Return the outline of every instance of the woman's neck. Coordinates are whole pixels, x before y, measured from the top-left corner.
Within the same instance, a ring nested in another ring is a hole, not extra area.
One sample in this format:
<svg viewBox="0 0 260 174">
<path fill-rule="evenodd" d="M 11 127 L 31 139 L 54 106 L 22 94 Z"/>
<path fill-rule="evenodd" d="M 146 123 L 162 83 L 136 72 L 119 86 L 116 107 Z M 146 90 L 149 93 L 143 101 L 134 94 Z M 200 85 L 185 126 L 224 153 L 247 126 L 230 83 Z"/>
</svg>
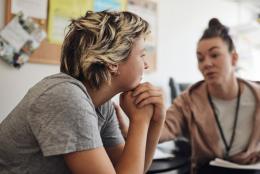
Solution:
<svg viewBox="0 0 260 174">
<path fill-rule="evenodd" d="M 208 85 L 208 89 L 211 96 L 212 95 L 214 97 L 226 100 L 230 100 L 235 98 L 236 96 L 237 98 L 239 87 L 239 83 L 237 79 L 235 78 L 231 78 L 233 79 L 220 83 L 222 84 L 216 84 Z"/>
</svg>

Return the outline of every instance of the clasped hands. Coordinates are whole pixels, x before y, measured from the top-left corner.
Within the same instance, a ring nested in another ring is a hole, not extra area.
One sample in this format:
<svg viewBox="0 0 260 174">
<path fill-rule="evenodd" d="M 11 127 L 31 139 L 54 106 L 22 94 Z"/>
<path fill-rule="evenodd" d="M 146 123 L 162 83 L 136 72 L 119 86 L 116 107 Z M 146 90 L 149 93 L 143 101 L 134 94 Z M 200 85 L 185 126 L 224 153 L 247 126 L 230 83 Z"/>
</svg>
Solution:
<svg viewBox="0 0 260 174">
<path fill-rule="evenodd" d="M 130 91 L 125 92 L 120 95 L 120 105 L 123 110 L 128 117 L 130 122 L 141 121 L 149 122 L 158 123 L 164 122 L 166 114 L 166 112 L 164 102 L 164 98 L 163 93 L 161 89 L 154 86 L 147 82 L 140 84 L 137 87 Z M 126 121 L 124 121 L 123 115 L 118 105 L 115 105 L 116 113 L 117 116 L 119 121 L 120 128 L 123 134 L 127 133 L 128 129 L 128 125 L 127 125 Z"/>
</svg>

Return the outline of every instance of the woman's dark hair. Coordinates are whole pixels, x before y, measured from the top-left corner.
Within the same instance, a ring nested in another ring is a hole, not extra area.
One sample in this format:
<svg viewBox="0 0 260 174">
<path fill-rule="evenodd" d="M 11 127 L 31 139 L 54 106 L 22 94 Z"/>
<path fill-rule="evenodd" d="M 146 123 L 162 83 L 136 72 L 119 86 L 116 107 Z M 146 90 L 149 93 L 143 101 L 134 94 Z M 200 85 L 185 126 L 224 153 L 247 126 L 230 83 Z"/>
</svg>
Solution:
<svg viewBox="0 0 260 174">
<path fill-rule="evenodd" d="M 216 37 L 220 37 L 228 46 L 228 48 L 229 52 L 233 51 L 235 48 L 233 41 L 231 37 L 228 32 L 230 32 L 229 31 L 228 27 L 227 27 L 220 22 L 217 18 L 211 18 L 208 24 L 208 28 L 206 29 L 205 30 L 202 36 L 199 41 L 206 39 L 208 39 Z"/>
</svg>

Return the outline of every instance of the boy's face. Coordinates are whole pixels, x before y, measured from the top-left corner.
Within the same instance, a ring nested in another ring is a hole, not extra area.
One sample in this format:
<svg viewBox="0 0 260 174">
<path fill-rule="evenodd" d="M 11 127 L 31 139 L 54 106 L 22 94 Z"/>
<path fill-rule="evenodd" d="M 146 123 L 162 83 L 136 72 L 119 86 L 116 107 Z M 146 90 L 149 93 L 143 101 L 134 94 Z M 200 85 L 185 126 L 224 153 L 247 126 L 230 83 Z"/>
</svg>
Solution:
<svg viewBox="0 0 260 174">
<path fill-rule="evenodd" d="M 140 82 L 142 80 L 143 72 L 144 74 L 144 69 L 147 69 L 148 67 L 146 60 L 145 40 L 144 37 L 139 37 L 134 41 L 132 49 L 126 61 L 120 63 L 119 66 L 120 80 L 120 84 L 124 92 L 132 89 L 136 87 Z"/>
</svg>

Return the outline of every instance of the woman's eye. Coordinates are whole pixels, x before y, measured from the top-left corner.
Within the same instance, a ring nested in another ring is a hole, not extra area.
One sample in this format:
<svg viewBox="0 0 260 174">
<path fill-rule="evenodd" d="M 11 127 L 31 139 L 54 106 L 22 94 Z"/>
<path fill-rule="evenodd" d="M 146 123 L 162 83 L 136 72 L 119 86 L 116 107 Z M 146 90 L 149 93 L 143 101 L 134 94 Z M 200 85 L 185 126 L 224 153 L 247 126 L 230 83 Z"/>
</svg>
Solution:
<svg viewBox="0 0 260 174">
<path fill-rule="evenodd" d="M 216 53 L 215 54 L 211 54 L 211 57 L 216 58 L 220 55 Z"/>
</svg>

